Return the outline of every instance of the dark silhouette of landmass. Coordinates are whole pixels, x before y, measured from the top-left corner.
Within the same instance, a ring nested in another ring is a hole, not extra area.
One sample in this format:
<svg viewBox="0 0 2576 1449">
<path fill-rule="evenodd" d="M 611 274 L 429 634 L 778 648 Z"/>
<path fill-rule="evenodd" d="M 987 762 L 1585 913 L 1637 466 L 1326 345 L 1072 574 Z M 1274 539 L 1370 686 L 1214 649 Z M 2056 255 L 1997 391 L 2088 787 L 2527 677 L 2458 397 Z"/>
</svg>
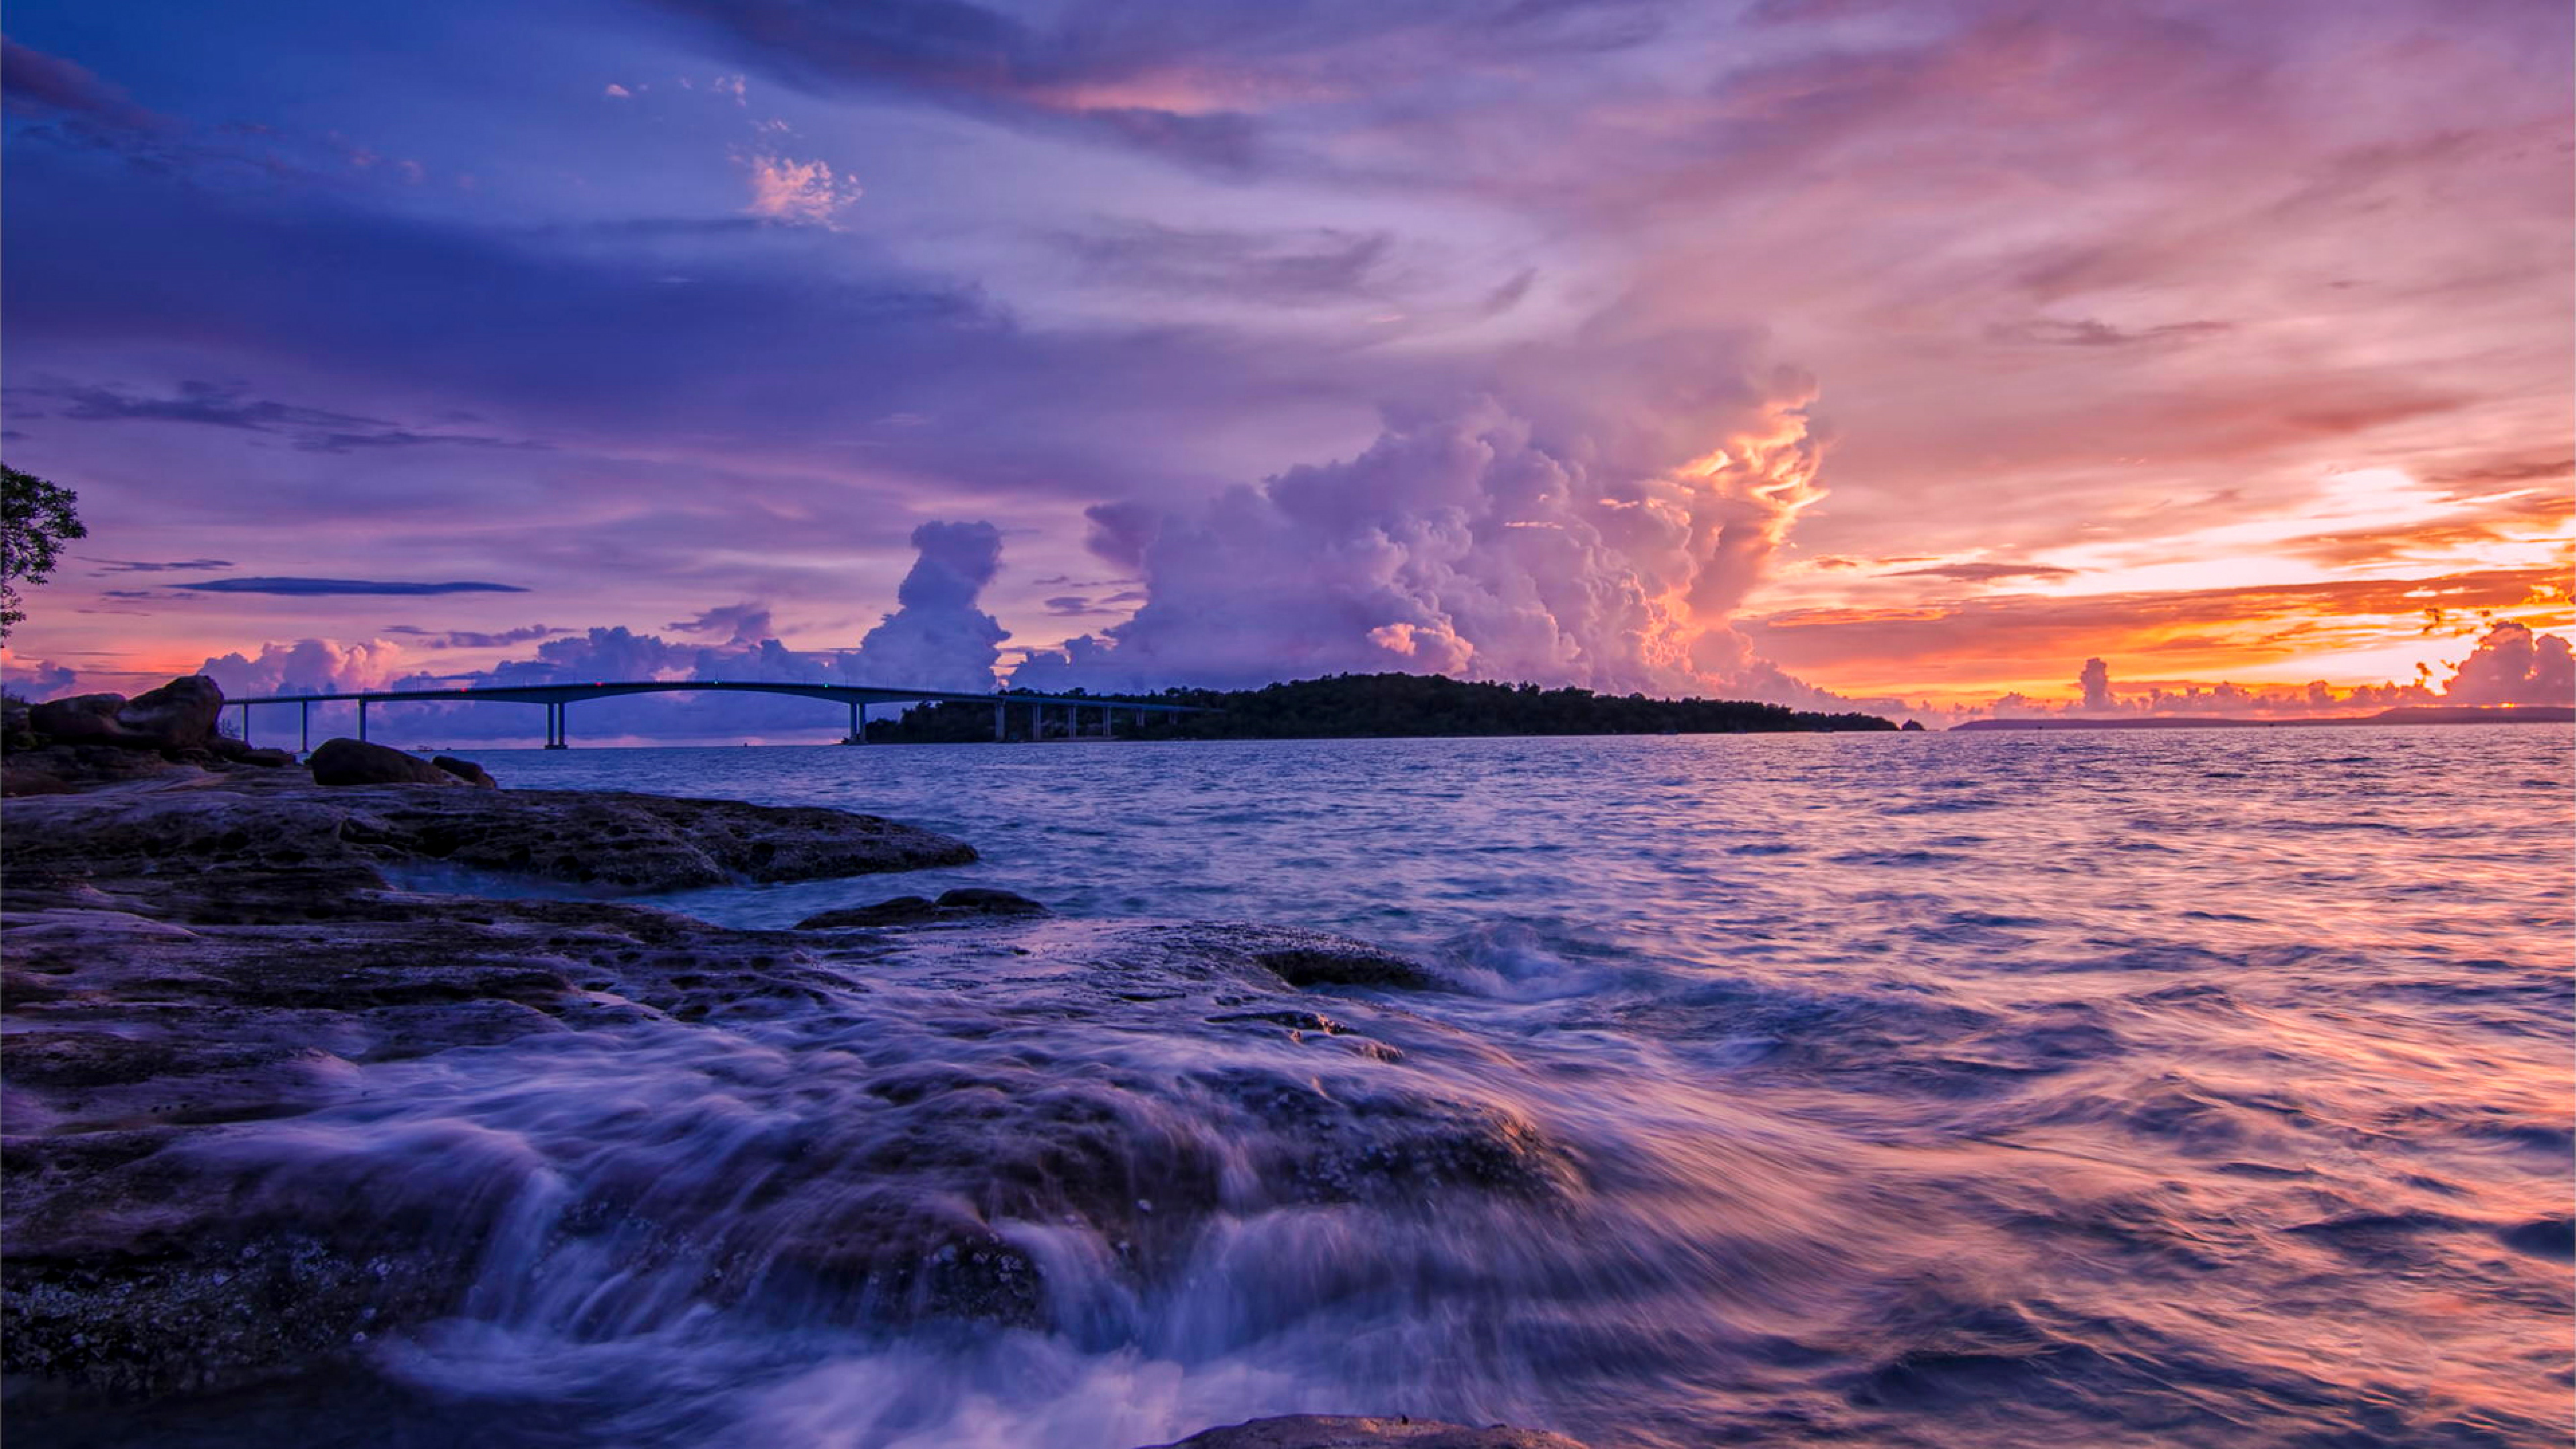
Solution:
<svg viewBox="0 0 2576 1449">
<path fill-rule="evenodd" d="M 1388 673 L 1299 680 L 1251 690 L 1169 689 L 1159 694 L 1082 697 L 1201 706 L 1217 713 L 1117 720 L 1117 737 L 1147 739 L 1237 739 L 1894 731 L 1893 721 L 1865 713 L 1816 713 L 1756 702 L 1602 695 L 1581 689 L 1456 681 L 1442 676 Z M 953 702 L 917 707 L 899 719 L 870 722 L 869 742 L 910 743 L 991 741 L 994 729 L 994 708 L 983 702 Z M 1030 709 L 1014 705 L 1007 718 L 1011 738 L 1027 737 Z M 1045 733 L 1050 738 L 1065 733 L 1064 709 L 1048 707 Z M 1079 724 L 1086 735 L 1100 729 L 1096 712 L 1086 712 Z"/>
<path fill-rule="evenodd" d="M 1975 720 L 1953 727 L 1961 731 L 2118 730 L 2193 728 L 2263 728 L 2385 725 L 2529 723 L 2576 723 L 2576 706 L 2520 706 L 2414 706 L 2393 708 L 2370 715 L 2287 718 L 2268 720 L 2221 717 L 2121 717 L 2095 718 L 2080 716 Z"/>
</svg>

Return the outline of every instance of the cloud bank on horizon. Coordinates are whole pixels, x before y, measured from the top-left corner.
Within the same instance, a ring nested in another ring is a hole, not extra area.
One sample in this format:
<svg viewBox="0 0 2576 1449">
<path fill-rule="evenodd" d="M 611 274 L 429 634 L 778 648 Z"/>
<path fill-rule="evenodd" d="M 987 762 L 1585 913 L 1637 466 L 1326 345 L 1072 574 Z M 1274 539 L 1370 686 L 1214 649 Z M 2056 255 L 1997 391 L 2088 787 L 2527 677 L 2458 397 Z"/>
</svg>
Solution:
<svg viewBox="0 0 2576 1449">
<path fill-rule="evenodd" d="M 141 0 L 112 28 L 87 7 L 27 0 L 1 49 L 15 215 L 5 237 L 5 440 L 11 462 L 79 488 L 101 558 L 72 560 L 0 663 L 20 688 L 133 687 L 212 659 L 245 683 L 685 673 L 1123 688 L 1381 669 L 1945 712 L 2098 706 L 2298 712 L 2408 693 L 2473 691 L 2548 688 L 2576 564 L 2568 13 L 2504 0 L 2030 7 L 2005 0 L 1878 3 L 1263 4 L 827 7 L 768 0 L 485 0 L 357 13 L 313 0 L 224 9 Z M 2516 627 L 2536 660 L 2503 684 Z"/>
</svg>

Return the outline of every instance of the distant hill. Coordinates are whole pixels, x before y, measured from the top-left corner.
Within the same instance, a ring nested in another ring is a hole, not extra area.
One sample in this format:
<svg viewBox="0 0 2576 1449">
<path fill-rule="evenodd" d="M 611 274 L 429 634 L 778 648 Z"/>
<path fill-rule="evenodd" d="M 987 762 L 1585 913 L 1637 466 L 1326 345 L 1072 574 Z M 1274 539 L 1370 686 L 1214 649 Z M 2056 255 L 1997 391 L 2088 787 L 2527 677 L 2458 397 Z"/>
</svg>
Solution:
<svg viewBox="0 0 2576 1449">
<path fill-rule="evenodd" d="M 1898 727 L 1886 718 L 1860 713 L 1824 714 L 1753 702 L 1601 695 L 1582 689 L 1456 681 L 1442 676 L 1389 673 L 1299 680 L 1251 690 L 1170 689 L 1158 694 L 1084 697 L 1193 705 L 1217 712 L 1119 720 L 1119 737 L 1153 739 L 1237 739 L 1893 731 Z M 871 722 L 870 742 L 971 742 L 993 738 L 993 707 L 979 700 L 915 708 L 898 720 Z M 1015 738 L 1027 729 L 1027 711 L 1015 708 L 1010 727 Z M 1061 710 L 1053 710 L 1050 731 L 1060 728 Z"/>
<path fill-rule="evenodd" d="M 2181 716 L 2090 718 L 2084 716 L 1975 720 L 1953 727 L 1957 731 L 2119 730 L 2194 728 L 2273 728 L 2387 725 L 2530 723 L 2576 723 L 2576 706 L 2407 706 L 2368 715 L 2290 718 L 2275 720 Z"/>
</svg>

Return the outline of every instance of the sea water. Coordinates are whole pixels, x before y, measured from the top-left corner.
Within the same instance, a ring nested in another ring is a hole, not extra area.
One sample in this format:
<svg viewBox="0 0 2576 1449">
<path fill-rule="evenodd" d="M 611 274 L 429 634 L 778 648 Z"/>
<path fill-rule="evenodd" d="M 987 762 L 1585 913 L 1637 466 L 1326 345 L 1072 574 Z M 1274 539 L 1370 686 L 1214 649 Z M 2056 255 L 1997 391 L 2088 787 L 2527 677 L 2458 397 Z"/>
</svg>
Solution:
<svg viewBox="0 0 2576 1449">
<path fill-rule="evenodd" d="M 666 896 L 653 903 L 733 926 L 785 926 L 820 910 L 974 883 L 1024 892 L 1068 918 L 1219 918 L 1325 927 L 1430 961 L 1449 990 L 1377 993 L 1420 1080 L 1526 1119 L 1583 1167 L 1574 1203 L 1291 1208 L 1187 1223 L 1176 1264 L 1148 1283 L 1085 1267 L 1074 1232 L 1026 1231 L 1066 1255 L 1050 1330 L 935 1323 L 894 1330 L 688 1301 L 678 1275 L 639 1310 L 633 1273 L 531 1245 L 463 1318 L 380 1344 L 370 1381 L 277 1391 L 134 1428 L 134 1442 L 824 1446 L 1037 1445 L 1121 1449 L 1268 1412 L 1399 1412 L 1553 1427 L 1600 1445 L 2565 1445 L 2571 1436 L 2571 756 L 2563 727 L 2489 726 L 2312 730 L 482 751 L 507 787 L 617 789 L 862 809 L 961 836 L 984 857 L 959 870 Z M 869 1110 L 833 1087 L 838 1056 L 785 1029 L 723 1046 L 741 1060 L 712 1071 L 706 1032 L 604 1052 L 556 1046 L 445 1063 L 405 1081 L 410 1128 L 472 1133 L 532 1162 L 531 1223 L 598 1170 L 702 1172 L 711 1101 L 746 1120 Z M 1151 1064 L 1198 1048 L 1148 1037 L 1064 1045 L 1066 1059 Z"/>
</svg>

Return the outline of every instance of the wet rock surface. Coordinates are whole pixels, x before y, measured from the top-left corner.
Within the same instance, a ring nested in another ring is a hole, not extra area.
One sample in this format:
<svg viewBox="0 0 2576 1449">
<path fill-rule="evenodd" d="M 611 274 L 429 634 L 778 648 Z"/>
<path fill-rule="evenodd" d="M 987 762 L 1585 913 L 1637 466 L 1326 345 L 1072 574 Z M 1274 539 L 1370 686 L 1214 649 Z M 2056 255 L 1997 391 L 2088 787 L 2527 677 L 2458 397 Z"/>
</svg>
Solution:
<svg viewBox="0 0 2576 1449">
<path fill-rule="evenodd" d="M 1390 1444 L 1409 1449 L 1583 1449 L 1578 1442 L 1558 1435 L 1497 1425 L 1484 1428 L 1409 1418 L 1297 1415 L 1264 1419 L 1208 1430 L 1157 1449 L 1369 1449 Z"/>
<path fill-rule="evenodd" d="M 5 1370 L 66 1404 L 227 1387 L 365 1357 L 372 1342 L 463 1319 L 539 1323 L 585 1333 L 647 1332 L 703 1310 L 896 1330 L 927 1319 L 1066 1329 L 1173 1274 L 1211 1221 L 1304 1204 L 1432 1213 L 1451 1201 L 1547 1204 L 1582 1192 L 1583 1167 L 1504 1100 L 1417 1072 L 1407 1056 L 1446 1031 L 1387 1003 L 1342 994 L 1327 1015 L 1273 963 L 1379 959 L 1369 948 L 1318 933 L 1216 925 L 1015 919 L 927 932 L 745 931 L 604 900 L 484 900 L 391 889 L 376 867 L 426 855 L 569 871 L 548 850 L 577 851 L 589 876 L 644 885 L 765 870 L 779 877 L 955 858 L 964 846 L 867 817 L 692 801 L 409 786 L 331 788 L 188 774 L 12 804 L 1 998 L 12 1030 L 6 1092 Z"/>
<path fill-rule="evenodd" d="M 434 865 L 568 883 L 608 893 L 670 891 L 730 883 L 799 881 L 969 863 L 976 854 L 962 842 L 885 819 L 819 807 L 783 807 L 614 793 L 480 790 L 419 760 L 443 785 L 319 786 L 285 770 L 219 774 L 171 766 L 124 787 L 29 799 L 11 807 L 8 864 L 14 882 L 80 878 L 113 895 L 120 880 L 150 878 L 152 891 L 194 895 L 199 910 L 222 913 L 224 896 L 238 886 L 246 919 L 264 919 L 254 897 L 302 898 L 297 883 L 318 873 Z"/>
<path fill-rule="evenodd" d="M 869 928 L 1002 918 L 1032 918 L 1051 914 L 1043 904 L 1008 890 L 969 887 L 949 890 L 935 900 L 917 895 L 895 897 L 869 906 L 825 911 L 797 922 L 797 930 Z"/>
</svg>

